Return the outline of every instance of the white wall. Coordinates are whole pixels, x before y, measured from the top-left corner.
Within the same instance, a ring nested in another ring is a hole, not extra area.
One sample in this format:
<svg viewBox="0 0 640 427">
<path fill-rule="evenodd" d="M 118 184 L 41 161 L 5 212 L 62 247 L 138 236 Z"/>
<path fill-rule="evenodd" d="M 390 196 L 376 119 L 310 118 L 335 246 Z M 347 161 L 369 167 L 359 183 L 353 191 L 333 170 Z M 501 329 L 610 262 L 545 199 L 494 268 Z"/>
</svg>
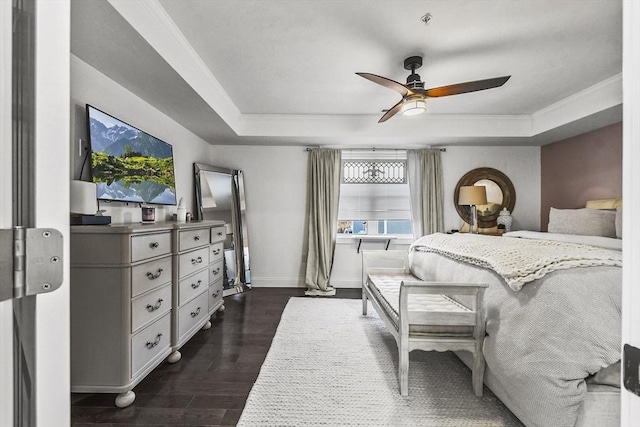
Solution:
<svg viewBox="0 0 640 427">
<path fill-rule="evenodd" d="M 211 148 L 210 165 L 243 170 L 245 188 L 252 282 L 252 286 L 295 287 L 304 285 L 302 255 L 306 250 L 306 191 L 308 154 L 303 147 L 253 146 L 215 146 Z"/>
<path fill-rule="evenodd" d="M 308 154 L 302 147 L 213 146 L 210 165 L 241 169 L 245 175 L 248 229 L 251 254 L 251 273 L 253 286 L 304 286 L 304 272 L 303 255 L 306 251 L 306 191 Z M 460 177 L 470 170 L 479 167 L 491 167 L 501 170 L 512 180 L 517 194 L 516 206 L 514 210 L 514 229 L 539 230 L 540 192 L 540 149 L 536 147 L 449 147 L 442 156 L 444 173 L 445 209 L 445 224 L 447 229 L 459 228 L 462 222 L 456 213 L 453 201 L 453 192 Z M 331 284 L 337 287 L 359 287 L 361 280 L 361 255 L 356 252 L 357 243 L 351 239 L 341 239 L 337 245 Z M 383 244 L 378 242 L 362 243 L 362 249 L 383 249 Z M 410 241 L 404 241 L 389 248 L 407 248 Z"/>
<path fill-rule="evenodd" d="M 138 128 L 159 138 L 173 146 L 176 175 L 176 191 L 178 198 L 183 197 L 188 211 L 192 211 L 193 201 L 193 162 L 207 162 L 210 155 L 211 145 L 195 135 L 169 117 L 75 56 L 71 55 L 71 139 L 72 179 L 78 179 L 85 151 L 79 152 L 79 139 L 83 140 L 84 147 L 88 143 L 86 127 L 85 104 L 89 104 Z M 100 203 L 100 209 L 106 209 L 106 215 L 111 215 L 113 223 L 132 222 L 141 222 L 141 212 L 138 204 Z M 169 219 L 176 211 L 176 207 L 156 207 L 156 219 L 161 220 Z M 88 163 L 82 176 L 87 177 Z"/>
</svg>

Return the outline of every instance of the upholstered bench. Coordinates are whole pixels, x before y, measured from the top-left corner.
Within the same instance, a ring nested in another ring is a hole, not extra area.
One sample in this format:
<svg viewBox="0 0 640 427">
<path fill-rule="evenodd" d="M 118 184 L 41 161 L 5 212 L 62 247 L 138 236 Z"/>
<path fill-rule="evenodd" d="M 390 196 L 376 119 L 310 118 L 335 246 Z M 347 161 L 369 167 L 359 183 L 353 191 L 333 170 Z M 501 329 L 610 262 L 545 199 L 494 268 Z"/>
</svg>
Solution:
<svg viewBox="0 0 640 427">
<path fill-rule="evenodd" d="M 363 282 L 362 287 L 363 315 L 367 314 L 369 300 L 396 340 L 399 351 L 399 382 L 401 395 L 408 395 L 409 352 L 413 350 L 436 351 L 450 351 L 467 350 L 473 355 L 472 378 L 473 390 L 477 396 L 482 396 L 485 361 L 482 352 L 485 330 L 484 316 L 482 300 L 487 284 L 429 282 L 422 281 L 412 275 L 408 268 L 406 251 L 363 251 Z"/>
</svg>

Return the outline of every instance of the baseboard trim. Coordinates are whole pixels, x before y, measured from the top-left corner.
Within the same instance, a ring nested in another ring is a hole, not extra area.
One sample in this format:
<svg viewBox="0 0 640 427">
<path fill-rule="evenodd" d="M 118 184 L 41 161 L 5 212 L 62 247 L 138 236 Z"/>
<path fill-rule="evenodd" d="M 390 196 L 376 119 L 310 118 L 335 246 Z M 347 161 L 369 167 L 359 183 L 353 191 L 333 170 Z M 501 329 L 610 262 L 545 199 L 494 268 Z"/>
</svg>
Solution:
<svg viewBox="0 0 640 427">
<path fill-rule="evenodd" d="M 304 282 L 304 278 L 284 277 L 280 278 L 270 277 L 258 277 L 252 276 L 251 288 L 258 287 L 299 288 L 307 288 Z M 330 285 L 335 288 L 361 288 L 361 280 L 339 280 L 335 281 L 331 281 Z"/>
<path fill-rule="evenodd" d="M 258 277 L 252 276 L 252 280 L 251 284 L 252 288 L 255 287 L 263 287 L 294 288 L 305 288 L 304 280 L 303 278 L 285 277 L 280 278 L 266 277 Z"/>
<path fill-rule="evenodd" d="M 360 288 L 362 287 L 362 283 L 361 279 L 357 280 L 339 280 L 333 281 L 333 279 L 330 283 L 332 287 L 337 288 Z"/>
</svg>

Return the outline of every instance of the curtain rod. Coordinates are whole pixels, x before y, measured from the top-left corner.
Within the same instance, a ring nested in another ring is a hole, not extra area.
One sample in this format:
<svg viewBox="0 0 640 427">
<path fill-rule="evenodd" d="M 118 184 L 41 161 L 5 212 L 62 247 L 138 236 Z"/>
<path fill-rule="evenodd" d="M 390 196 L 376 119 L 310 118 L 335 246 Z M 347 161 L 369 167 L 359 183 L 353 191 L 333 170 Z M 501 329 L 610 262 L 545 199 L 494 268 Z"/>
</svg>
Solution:
<svg viewBox="0 0 640 427">
<path fill-rule="evenodd" d="M 374 147 L 372 148 L 347 148 L 341 149 L 339 150 L 346 151 L 373 151 L 371 152 L 380 151 L 406 151 L 407 149 L 382 148 L 378 149 Z M 434 147 L 433 149 L 437 149 L 442 152 L 446 152 L 446 148 L 438 148 Z M 307 147 L 305 150 L 306 152 L 312 151 L 312 148 Z M 323 148 L 321 147 L 314 147 L 317 148 Z"/>
</svg>

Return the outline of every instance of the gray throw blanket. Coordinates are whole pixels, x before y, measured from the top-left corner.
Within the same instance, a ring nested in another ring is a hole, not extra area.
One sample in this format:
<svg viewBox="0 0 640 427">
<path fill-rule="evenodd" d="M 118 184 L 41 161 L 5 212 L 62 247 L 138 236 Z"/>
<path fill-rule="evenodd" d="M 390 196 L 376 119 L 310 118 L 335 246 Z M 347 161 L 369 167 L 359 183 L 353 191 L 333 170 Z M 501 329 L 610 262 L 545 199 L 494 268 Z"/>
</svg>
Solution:
<svg viewBox="0 0 640 427">
<path fill-rule="evenodd" d="M 410 267 L 413 274 L 423 280 L 438 281 L 488 283 L 489 287 L 485 294 L 487 321 L 484 353 L 488 367 L 504 392 L 500 397 L 515 414 L 529 426 L 574 426 L 587 390 L 585 378 L 620 359 L 621 297 L 621 268 L 616 266 L 597 266 L 562 269 L 548 272 L 544 277 L 529 282 L 518 292 L 508 286 L 504 278 L 489 268 L 481 267 L 467 261 L 460 261 L 449 255 L 423 250 L 431 238 L 422 238 L 415 242 L 409 255 Z M 471 236 L 490 248 L 508 238 Z M 509 239 L 523 244 L 523 239 Z"/>
</svg>

